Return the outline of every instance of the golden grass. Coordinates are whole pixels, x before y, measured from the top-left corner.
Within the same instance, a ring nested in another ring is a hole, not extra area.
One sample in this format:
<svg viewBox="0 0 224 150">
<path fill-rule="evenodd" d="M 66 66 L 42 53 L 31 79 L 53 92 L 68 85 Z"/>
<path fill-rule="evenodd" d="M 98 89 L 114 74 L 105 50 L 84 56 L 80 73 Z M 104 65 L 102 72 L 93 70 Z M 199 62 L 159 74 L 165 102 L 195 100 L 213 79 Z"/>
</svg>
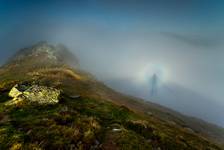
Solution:
<svg viewBox="0 0 224 150">
<path fill-rule="evenodd" d="M 51 68 L 43 69 L 39 69 L 36 71 L 35 71 L 28 73 L 28 75 L 32 76 L 47 77 L 45 76 L 50 77 L 64 78 L 66 76 L 70 77 L 76 80 L 87 80 L 88 78 L 70 69 L 66 68 L 61 68 L 62 67 L 58 68 Z"/>
</svg>

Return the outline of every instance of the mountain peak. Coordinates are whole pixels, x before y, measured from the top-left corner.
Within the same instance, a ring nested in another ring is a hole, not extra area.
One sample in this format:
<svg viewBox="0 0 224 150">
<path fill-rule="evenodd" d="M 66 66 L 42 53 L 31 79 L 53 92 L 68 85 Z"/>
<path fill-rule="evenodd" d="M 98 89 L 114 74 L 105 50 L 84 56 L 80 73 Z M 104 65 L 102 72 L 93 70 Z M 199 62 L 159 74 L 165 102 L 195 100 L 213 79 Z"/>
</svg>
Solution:
<svg viewBox="0 0 224 150">
<path fill-rule="evenodd" d="M 57 59 L 56 54 L 58 50 L 52 45 L 48 44 L 47 42 L 43 41 L 44 42 L 40 42 L 38 43 L 31 47 L 33 48 L 29 49 L 31 53 L 29 54 L 32 55 L 36 55 L 36 56 L 41 54 L 42 53 L 46 53 L 47 57 L 50 59 L 55 59 L 55 60 Z"/>
<path fill-rule="evenodd" d="M 108 149 L 140 149 L 144 150 L 153 149 L 159 149 L 163 150 L 168 149 L 206 149 L 221 150 L 218 144 L 223 144 L 223 129 L 193 118 L 185 116 L 162 106 L 117 92 L 108 87 L 103 83 L 92 78 L 90 74 L 80 69 L 73 69 L 72 64 L 78 65 L 77 59 L 64 45 L 60 44 L 56 46 L 44 42 L 40 42 L 32 46 L 19 50 L 4 67 L 0 69 L 0 149 L 50 149 Z"/>
<path fill-rule="evenodd" d="M 78 59 L 76 57 L 67 47 L 62 44 L 54 45 L 52 45 L 45 41 L 41 41 L 34 45 L 20 50 L 13 56 L 9 60 L 4 66 L 25 66 L 33 64 L 36 66 L 37 65 L 46 65 L 46 64 L 55 66 L 62 65 L 66 65 L 74 67 L 78 67 L 79 65 Z"/>
</svg>

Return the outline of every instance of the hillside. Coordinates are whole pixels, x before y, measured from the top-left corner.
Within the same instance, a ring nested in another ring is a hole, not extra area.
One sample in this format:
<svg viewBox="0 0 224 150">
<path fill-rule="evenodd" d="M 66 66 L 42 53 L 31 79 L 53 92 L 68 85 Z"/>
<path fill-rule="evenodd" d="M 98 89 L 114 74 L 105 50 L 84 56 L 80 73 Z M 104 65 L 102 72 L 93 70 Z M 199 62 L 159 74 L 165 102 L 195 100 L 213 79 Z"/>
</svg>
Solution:
<svg viewBox="0 0 224 150">
<path fill-rule="evenodd" d="M 172 150 L 176 149 L 178 150 L 185 149 L 194 150 L 214 149 L 221 150 L 224 139 L 224 129 L 197 119 L 185 116 L 162 106 L 133 97 L 122 94 L 108 87 L 91 75 L 79 68 L 79 63 L 76 57 L 63 46 L 51 46 L 44 41 L 33 46 L 18 51 L 0 70 L 0 149 L 100 149 L 121 149 L 134 150 L 139 149 L 146 150 L 153 149 Z M 58 103 L 47 105 L 41 105 L 38 103 L 27 103 L 26 101 L 12 105 L 6 105 L 12 98 L 8 96 L 10 91 L 16 84 L 23 86 L 30 86 L 50 88 L 60 90 L 61 94 Z"/>
</svg>

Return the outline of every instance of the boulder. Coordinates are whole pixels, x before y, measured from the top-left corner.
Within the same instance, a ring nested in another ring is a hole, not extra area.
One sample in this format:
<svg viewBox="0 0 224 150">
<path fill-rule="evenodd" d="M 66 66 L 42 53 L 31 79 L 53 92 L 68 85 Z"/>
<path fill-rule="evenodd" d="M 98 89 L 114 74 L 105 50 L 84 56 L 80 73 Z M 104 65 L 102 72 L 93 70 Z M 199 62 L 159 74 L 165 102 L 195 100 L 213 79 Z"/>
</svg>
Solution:
<svg viewBox="0 0 224 150">
<path fill-rule="evenodd" d="M 23 93 L 19 90 L 18 84 L 17 84 L 10 90 L 9 95 L 11 97 L 17 97 Z"/>
<path fill-rule="evenodd" d="M 53 88 L 44 86 L 34 85 L 29 86 L 21 85 L 15 85 L 11 90 L 9 93 L 9 96 L 13 98 L 12 100 L 7 102 L 6 104 L 9 105 L 18 105 L 18 103 L 25 102 L 32 103 L 36 103 L 42 105 L 55 104 L 59 102 L 59 97 L 61 93 L 60 90 Z"/>
</svg>

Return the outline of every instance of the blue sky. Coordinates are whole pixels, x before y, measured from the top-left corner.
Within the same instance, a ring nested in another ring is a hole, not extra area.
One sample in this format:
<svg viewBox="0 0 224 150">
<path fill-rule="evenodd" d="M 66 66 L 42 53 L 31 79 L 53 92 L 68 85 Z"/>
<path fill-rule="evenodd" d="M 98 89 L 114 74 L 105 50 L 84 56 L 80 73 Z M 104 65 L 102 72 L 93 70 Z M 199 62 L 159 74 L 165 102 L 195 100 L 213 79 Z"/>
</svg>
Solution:
<svg viewBox="0 0 224 150">
<path fill-rule="evenodd" d="M 133 31 L 142 29 L 142 32 L 149 32 L 154 31 L 162 32 L 187 33 L 192 32 L 198 34 L 202 34 L 202 36 L 210 36 L 210 34 L 215 34 L 214 31 L 222 34 L 223 30 L 222 28 L 223 24 L 224 8 L 223 10 L 224 2 L 220 0 L 187 0 L 183 1 L 175 0 L 125 0 L 121 1 L 117 0 L 112 1 L 108 0 L 68 1 L 47 0 L 45 1 L 11 0 L 0 0 L 0 22 L 1 26 L 0 33 L 1 43 L 7 43 L 8 39 L 4 38 L 14 34 L 22 34 L 25 32 L 17 33 L 21 29 L 28 28 L 31 30 L 39 30 L 39 28 L 48 28 L 52 27 L 57 28 L 61 26 L 79 24 L 80 26 L 92 24 L 100 28 L 105 28 L 110 31 Z M 43 33 L 39 32 L 40 37 L 45 36 L 44 30 Z"/>
<path fill-rule="evenodd" d="M 202 108 L 203 100 L 197 103 L 197 107 L 190 109 L 189 107 L 185 110 L 178 106 L 171 100 L 168 102 L 161 99 L 155 101 L 187 114 L 199 117 L 224 126 L 223 117 L 222 118 L 224 103 L 223 99 L 224 79 L 224 68 L 222 64 L 224 63 L 224 32 L 223 28 L 224 24 L 224 1 L 220 0 L 87 0 L 71 1 L 61 0 L 28 0 L 0 0 L 0 63 L 4 63 L 16 50 L 33 44 L 39 41 L 46 40 L 52 43 L 63 43 L 71 49 L 80 59 L 82 67 L 91 72 L 110 86 L 128 94 L 134 94 L 143 98 L 152 100 L 148 92 L 150 88 L 148 80 L 153 73 L 160 72 L 162 80 L 162 85 L 174 87 L 181 87 L 189 92 L 179 96 L 180 100 L 180 105 L 183 103 L 190 106 L 190 103 L 181 101 L 181 96 L 197 95 L 196 98 L 206 97 L 206 102 L 209 101 L 208 105 Z M 202 111 L 198 113 L 199 108 Z"/>
<path fill-rule="evenodd" d="M 106 0 L 70 1 L 64 1 L 50 0 L 46 1 L 4 0 L 0 0 L 0 22 L 1 26 L 0 33 L 1 42 L 4 43 L 9 40 L 5 37 L 15 34 L 24 34 L 24 28 L 35 31 L 41 28 L 60 28 L 60 26 L 73 25 L 87 26 L 90 25 L 100 28 L 104 28 L 109 31 L 113 31 L 131 32 L 137 30 L 142 30 L 142 32 L 168 32 L 180 34 L 187 34 L 192 33 L 199 36 L 222 36 L 223 30 L 224 2 L 220 0 L 175 0 L 125 0 L 121 1 L 117 0 Z M 46 33 L 45 31 L 38 33 L 39 37 L 44 37 Z"/>
<path fill-rule="evenodd" d="M 181 0 L 183 1 L 175 0 L 125 0 L 121 1 L 101 0 L 75 1 L 64 1 L 50 0 L 42 1 L 8 0 L 1 0 L 0 3 L 1 20 L 2 24 L 8 25 L 13 23 L 18 24 L 22 24 L 29 20 L 44 21 L 52 22 L 56 20 L 61 19 L 70 20 L 71 22 L 76 20 L 80 17 L 85 20 L 89 20 L 90 19 L 107 24 L 114 25 L 119 28 L 119 25 L 126 24 L 142 23 L 153 24 L 158 27 L 168 26 L 172 29 L 171 25 L 175 26 L 172 28 L 181 28 L 181 25 L 183 25 L 182 29 L 186 30 L 185 26 L 193 27 L 197 29 L 202 28 L 209 29 L 211 24 L 220 27 L 223 22 L 224 9 L 223 11 L 224 2 L 220 0 Z M 5 26 L 6 29 L 10 27 Z"/>
</svg>

